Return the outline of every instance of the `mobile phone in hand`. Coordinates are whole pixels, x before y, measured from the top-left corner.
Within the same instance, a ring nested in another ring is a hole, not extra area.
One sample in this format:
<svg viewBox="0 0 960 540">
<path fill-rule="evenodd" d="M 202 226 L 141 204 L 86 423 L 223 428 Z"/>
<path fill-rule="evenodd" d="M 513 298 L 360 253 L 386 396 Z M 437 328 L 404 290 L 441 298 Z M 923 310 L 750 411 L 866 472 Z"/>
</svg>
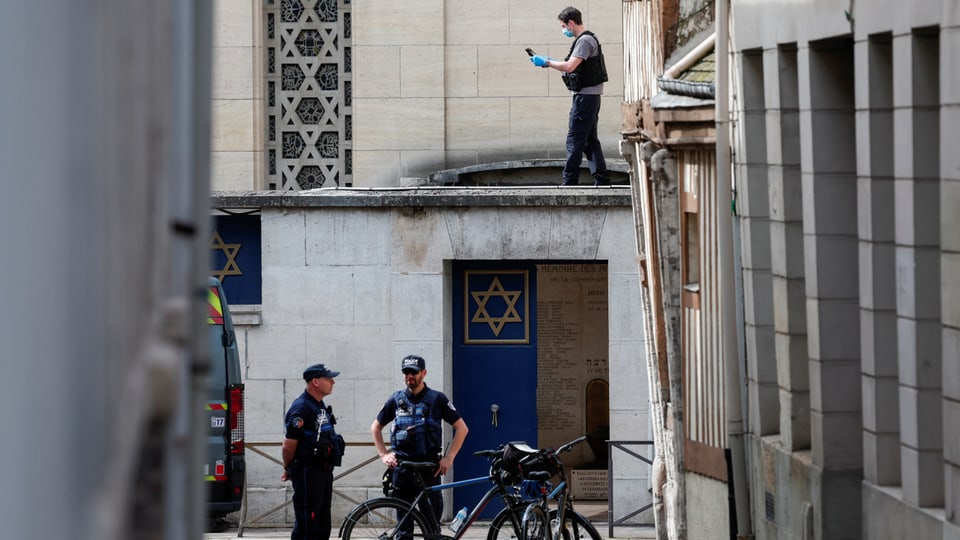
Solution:
<svg viewBox="0 0 960 540">
<path fill-rule="evenodd" d="M 526 48 L 525 50 L 528 55 L 529 56 L 531 57 L 536 55 L 536 53 L 530 48 Z"/>
</svg>

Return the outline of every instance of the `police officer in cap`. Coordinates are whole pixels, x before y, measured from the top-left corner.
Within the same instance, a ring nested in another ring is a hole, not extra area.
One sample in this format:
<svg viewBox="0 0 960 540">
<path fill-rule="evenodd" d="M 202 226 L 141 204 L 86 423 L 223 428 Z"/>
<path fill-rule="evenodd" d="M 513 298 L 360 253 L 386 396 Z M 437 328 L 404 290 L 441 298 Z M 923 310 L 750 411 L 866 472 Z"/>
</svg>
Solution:
<svg viewBox="0 0 960 540">
<path fill-rule="evenodd" d="M 316 364 L 307 368 L 302 374 L 306 384 L 305 390 L 290 406 L 285 416 L 285 436 L 282 446 L 282 457 L 285 468 L 280 480 L 291 480 L 294 488 L 293 505 L 295 512 L 295 523 L 291 536 L 292 540 L 328 540 L 330 536 L 333 468 L 340 465 L 345 445 L 343 439 L 333 430 L 336 423 L 332 408 L 324 404 L 323 399 L 332 393 L 336 376 L 340 373 L 329 369 L 323 364 Z"/>
<path fill-rule="evenodd" d="M 436 470 L 423 473 L 424 485 L 436 485 L 440 483 L 440 477 L 449 470 L 466 437 L 468 430 L 466 424 L 447 397 L 441 392 L 428 388 L 424 381 L 427 372 L 424 359 L 416 355 L 408 355 L 401 360 L 401 367 L 406 388 L 391 395 L 380 410 L 371 427 L 372 437 L 382 462 L 393 471 L 392 480 L 396 496 L 412 502 L 418 493 L 416 481 L 411 472 L 395 468 L 399 460 L 422 462 L 432 461 L 437 463 Z M 448 423 L 454 428 L 454 437 L 446 453 L 441 456 L 442 444 L 442 420 Z M 442 515 L 442 494 L 437 492 L 431 495 L 431 503 L 438 518 Z M 382 429 L 391 422 L 391 441 L 392 451 L 388 452 L 385 446 Z"/>
</svg>

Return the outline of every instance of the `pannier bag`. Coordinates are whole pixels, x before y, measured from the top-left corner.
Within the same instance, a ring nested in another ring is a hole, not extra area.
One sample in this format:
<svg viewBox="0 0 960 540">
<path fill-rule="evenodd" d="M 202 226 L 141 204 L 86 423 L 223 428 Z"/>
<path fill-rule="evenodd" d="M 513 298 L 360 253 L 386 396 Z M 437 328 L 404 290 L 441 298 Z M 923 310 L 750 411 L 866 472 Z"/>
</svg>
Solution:
<svg viewBox="0 0 960 540">
<path fill-rule="evenodd" d="M 536 455 L 538 451 L 522 441 L 508 442 L 504 447 L 503 453 L 500 462 L 500 466 L 503 473 L 503 479 L 505 484 L 514 485 L 520 483 L 522 476 L 521 461 L 525 458 Z"/>
<path fill-rule="evenodd" d="M 544 471 L 549 472 L 552 476 L 560 473 L 560 465 L 554 454 L 553 449 L 547 449 L 538 452 L 534 455 L 528 457 L 521 460 L 521 471 L 524 476 L 531 472 L 539 472 Z"/>
</svg>

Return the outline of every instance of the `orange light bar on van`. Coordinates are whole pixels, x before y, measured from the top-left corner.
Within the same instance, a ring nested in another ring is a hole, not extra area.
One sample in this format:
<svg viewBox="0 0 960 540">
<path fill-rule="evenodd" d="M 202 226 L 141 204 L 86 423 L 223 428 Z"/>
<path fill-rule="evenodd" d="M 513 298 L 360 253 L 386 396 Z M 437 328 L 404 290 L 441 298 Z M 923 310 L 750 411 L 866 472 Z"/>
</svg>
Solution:
<svg viewBox="0 0 960 540">
<path fill-rule="evenodd" d="M 208 313 L 207 324 L 214 324 L 223 325 L 224 321 L 221 301 L 217 287 L 208 287 Z"/>
</svg>

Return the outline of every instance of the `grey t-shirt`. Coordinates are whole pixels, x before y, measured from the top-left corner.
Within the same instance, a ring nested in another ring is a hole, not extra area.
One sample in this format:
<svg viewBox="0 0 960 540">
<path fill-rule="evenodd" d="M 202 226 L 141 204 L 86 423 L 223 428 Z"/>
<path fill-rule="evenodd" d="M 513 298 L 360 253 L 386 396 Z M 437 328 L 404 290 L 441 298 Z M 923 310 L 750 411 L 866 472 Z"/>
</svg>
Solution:
<svg viewBox="0 0 960 540">
<path fill-rule="evenodd" d="M 581 35 L 577 41 L 571 54 L 571 57 L 578 57 L 585 60 L 599 55 L 599 44 L 595 37 L 588 35 Z M 603 83 L 596 85 L 582 88 L 577 94 L 603 95 Z"/>
</svg>

